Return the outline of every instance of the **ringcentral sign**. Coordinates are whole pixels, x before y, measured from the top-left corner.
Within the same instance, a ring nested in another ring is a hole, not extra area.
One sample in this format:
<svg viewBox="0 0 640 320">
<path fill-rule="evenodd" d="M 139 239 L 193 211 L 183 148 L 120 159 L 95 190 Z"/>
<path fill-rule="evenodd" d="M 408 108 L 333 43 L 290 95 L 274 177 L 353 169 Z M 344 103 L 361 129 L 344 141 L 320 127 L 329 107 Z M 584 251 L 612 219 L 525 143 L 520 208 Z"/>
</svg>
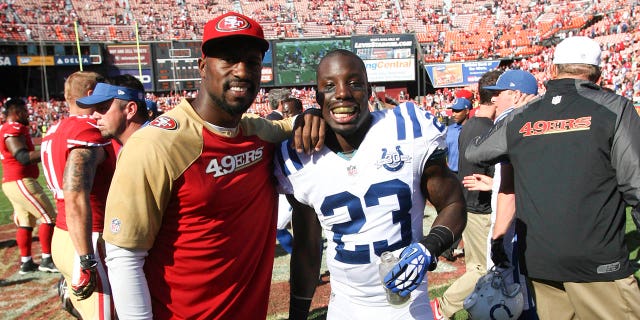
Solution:
<svg viewBox="0 0 640 320">
<path fill-rule="evenodd" d="M 398 34 L 394 35 L 368 36 L 356 36 L 352 37 L 352 42 L 353 52 L 357 54 L 364 61 L 367 71 L 368 78 L 370 82 L 412 81 L 416 79 L 415 58 L 415 36 L 406 34 Z"/>
</svg>

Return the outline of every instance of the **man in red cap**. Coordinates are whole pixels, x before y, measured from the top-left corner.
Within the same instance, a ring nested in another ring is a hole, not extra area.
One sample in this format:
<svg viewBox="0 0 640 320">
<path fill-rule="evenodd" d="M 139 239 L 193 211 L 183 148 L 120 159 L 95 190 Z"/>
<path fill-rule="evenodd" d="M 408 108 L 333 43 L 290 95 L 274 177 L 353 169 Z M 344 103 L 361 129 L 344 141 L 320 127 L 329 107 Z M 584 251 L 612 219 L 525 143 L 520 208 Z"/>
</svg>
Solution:
<svg viewBox="0 0 640 320">
<path fill-rule="evenodd" d="M 454 94 L 456 98 L 464 98 L 470 101 L 471 103 L 471 107 L 469 110 L 468 118 L 472 118 L 473 117 L 475 113 L 474 102 L 475 101 L 473 92 L 470 91 L 466 89 L 459 89 L 461 90 L 457 90 Z"/>
<path fill-rule="evenodd" d="M 471 91 L 465 89 L 461 89 L 457 91 L 456 90 L 455 97 L 458 98 L 464 98 L 468 100 L 473 102 L 474 95 L 473 94 Z"/>
<path fill-rule="evenodd" d="M 274 144 L 290 136 L 292 120 L 282 120 L 277 125 L 268 120 L 244 115 L 259 92 L 263 58 L 269 47 L 261 27 L 256 21 L 235 12 L 229 12 L 213 19 L 205 25 L 199 69 L 201 80 L 200 92 L 195 99 L 185 99 L 174 109 L 161 115 L 131 136 L 121 151 L 107 201 L 104 234 L 111 285 L 116 309 L 121 319 L 266 319 L 274 254 L 277 213 L 277 195 L 272 176 Z"/>
</svg>

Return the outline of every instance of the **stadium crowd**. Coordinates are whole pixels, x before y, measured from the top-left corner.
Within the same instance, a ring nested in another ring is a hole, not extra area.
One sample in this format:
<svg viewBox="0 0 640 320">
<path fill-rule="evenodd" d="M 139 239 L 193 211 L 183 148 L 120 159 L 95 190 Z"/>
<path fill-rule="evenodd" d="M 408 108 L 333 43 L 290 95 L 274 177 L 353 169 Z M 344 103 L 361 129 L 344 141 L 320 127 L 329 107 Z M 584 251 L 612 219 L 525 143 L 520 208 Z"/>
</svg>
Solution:
<svg viewBox="0 0 640 320">
<path fill-rule="evenodd" d="M 460 61 L 502 57 L 522 57 L 541 53 L 544 49 L 541 42 L 563 32 L 582 32 L 593 37 L 628 34 L 632 36 L 636 25 L 638 6 L 635 0 L 615 1 L 582 0 L 576 1 L 544 0 L 536 1 L 491 0 L 473 1 L 458 0 L 444 1 L 435 0 L 425 1 L 391 0 L 379 1 L 344 0 L 336 1 L 301 0 L 291 1 L 190 1 L 184 0 L 138 1 L 118 0 L 112 6 L 96 0 L 86 1 L 73 0 L 65 1 L 2 0 L 0 4 L 0 38 L 10 41 L 75 41 L 75 28 L 77 23 L 78 38 L 83 41 L 111 41 L 128 42 L 135 41 L 137 33 L 141 41 L 198 40 L 202 35 L 200 26 L 211 16 L 228 11 L 238 11 L 253 17 L 264 26 L 266 37 L 272 39 L 329 37 L 374 34 L 415 33 L 423 49 L 424 62 Z M 168 6 L 177 10 L 165 10 Z"/>
<path fill-rule="evenodd" d="M 594 80 L 600 76 L 598 65 L 601 61 L 602 75 L 598 84 L 614 93 L 628 98 L 640 105 L 640 80 L 638 68 L 640 64 L 639 58 L 640 54 L 640 48 L 638 43 L 640 39 L 640 32 L 636 31 L 636 26 L 632 18 L 636 16 L 637 9 L 634 3 L 629 4 L 624 2 L 617 4 L 615 8 L 596 2 L 588 2 L 576 1 L 557 6 L 550 6 L 548 2 L 525 5 L 516 2 L 494 3 L 490 8 L 484 7 L 495 19 L 490 32 L 485 22 L 484 27 L 468 29 L 473 31 L 450 31 L 461 25 L 457 18 L 463 13 L 456 10 L 464 10 L 464 5 L 459 8 L 454 6 L 449 9 L 445 9 L 447 16 L 425 16 L 423 20 L 426 26 L 431 19 L 437 19 L 439 25 L 449 25 L 449 31 L 444 30 L 436 33 L 436 38 L 426 41 L 424 54 L 426 62 L 432 59 L 447 61 L 487 58 L 490 54 L 495 59 L 502 57 L 510 57 L 514 62 L 502 68 L 524 70 L 532 73 L 535 77 L 532 86 L 535 92 L 544 93 L 545 87 L 549 87 L 549 94 L 554 89 L 553 85 L 547 86 L 545 84 L 548 80 L 550 84 L 557 83 L 558 65 L 571 64 L 585 64 L 581 62 L 563 62 L 558 57 L 561 50 L 554 52 L 554 48 L 546 48 L 540 45 L 544 40 L 553 37 L 563 38 L 574 35 L 586 35 L 594 39 L 599 43 L 602 50 L 602 58 L 597 44 L 593 43 L 598 58 L 587 64 L 594 68 L 598 68 L 598 76 L 593 76 Z M 252 9 L 252 15 L 259 17 L 262 22 L 271 23 L 270 30 L 276 32 L 276 36 L 287 37 L 301 37 L 306 32 L 301 21 L 305 21 L 305 26 L 310 22 L 306 19 L 312 19 L 322 25 L 330 26 L 329 32 L 334 35 L 352 34 L 357 32 L 358 24 L 350 13 L 357 12 L 366 14 L 359 14 L 360 19 L 375 18 L 378 13 L 382 13 L 382 19 L 378 18 L 374 24 L 367 26 L 367 33 L 383 33 L 416 32 L 403 18 L 404 2 L 399 1 L 374 4 L 364 3 L 349 3 L 345 1 L 339 1 L 328 5 L 324 2 L 314 0 L 310 0 L 309 7 L 310 11 L 304 11 L 305 15 L 300 15 L 292 3 L 283 4 L 271 3 L 258 3 L 254 6 L 246 9 Z M 194 117 L 188 114 L 190 105 L 194 104 L 196 112 L 200 111 L 199 116 L 208 116 L 207 122 L 213 126 L 223 135 L 234 135 L 239 131 L 231 132 L 228 126 L 229 122 L 221 121 L 212 113 L 208 112 L 208 108 L 217 110 L 217 100 L 208 100 L 216 88 L 208 88 L 223 82 L 215 78 L 215 69 L 212 70 L 206 69 L 208 78 L 203 76 L 200 89 L 208 94 L 198 95 L 196 91 L 186 91 L 166 93 L 147 93 L 146 98 L 140 90 L 131 94 L 131 100 L 143 105 L 143 97 L 156 105 L 159 113 L 171 111 L 170 115 L 178 115 L 183 111 L 187 117 Z M 369 100 L 369 108 L 374 109 L 387 107 L 392 108 L 406 101 L 412 101 L 442 118 L 447 123 L 451 114 L 449 108 L 454 102 L 459 88 L 446 88 L 438 89 L 424 96 L 414 97 L 408 96 L 403 90 L 396 96 L 387 96 L 385 101 L 379 101 L 379 97 L 373 93 L 369 96 L 369 87 L 354 85 L 351 72 L 347 75 L 339 75 L 344 83 L 339 83 L 340 90 L 359 93 L 358 100 L 365 101 L 364 105 L 360 103 L 362 110 L 366 111 L 366 101 Z M 229 39 L 221 39 L 229 36 L 209 35 L 205 32 L 204 38 L 211 38 L 203 41 L 203 59 L 212 63 L 220 62 L 215 59 L 225 60 L 216 55 L 223 51 L 223 57 L 228 57 L 227 51 L 236 56 L 242 56 L 243 60 L 235 64 L 242 63 L 243 67 L 251 66 L 252 70 L 248 70 L 256 87 L 260 80 L 260 60 L 269 46 L 262 35 L 262 31 L 260 28 L 259 46 L 253 47 L 245 44 L 245 47 L 240 47 L 237 42 L 232 43 Z M 74 119 L 69 113 L 75 113 L 73 104 L 69 105 L 65 102 L 54 99 L 43 101 L 37 97 L 31 96 L 25 98 L 28 111 L 29 125 L 34 137 L 44 136 L 48 128 L 67 118 Z M 325 101 L 325 97 L 332 89 L 327 89 L 322 86 L 331 87 L 337 76 L 330 74 L 336 70 L 353 68 L 354 62 L 347 66 L 348 62 L 361 61 L 352 53 L 345 50 L 337 55 L 341 58 L 335 58 L 335 65 L 344 64 L 339 68 L 332 68 L 326 67 L 326 71 L 319 67 L 318 72 L 318 90 L 323 93 L 316 102 L 316 92 L 314 88 L 286 88 L 288 94 L 301 100 L 305 109 L 316 107 Z M 145 1 L 136 2 L 137 8 L 133 8 L 128 0 L 120 0 L 115 2 L 115 8 L 107 8 L 102 4 L 88 2 L 82 6 L 83 10 L 90 10 L 94 12 L 102 10 L 107 11 L 113 11 L 113 16 L 101 17 L 107 19 L 111 25 L 130 25 L 135 15 L 135 9 L 140 9 L 140 5 L 147 5 L 144 17 L 145 24 L 154 25 L 157 15 L 160 15 L 159 20 L 164 21 L 166 17 L 154 11 L 158 6 Z M 34 12 L 30 11 L 29 2 L 24 0 L 4 1 L 0 9 L 3 13 L 2 18 L 12 22 L 34 20 L 39 24 L 39 17 L 41 13 L 63 6 L 68 11 L 76 12 L 79 4 L 72 1 L 59 2 L 47 1 Z M 252 96 L 237 94 L 245 97 L 242 111 L 233 113 L 234 128 L 238 128 L 241 118 L 241 113 L 245 111 L 265 117 L 273 108 L 273 99 L 276 93 L 267 89 L 262 89 L 258 92 L 252 92 Z M 195 30 L 200 30 L 196 26 L 200 17 L 191 16 L 189 8 L 194 5 L 180 1 L 170 1 L 167 5 L 177 4 L 183 9 L 178 15 L 179 22 L 172 13 L 169 20 L 185 27 L 186 37 L 200 38 Z M 151 249 L 141 246 L 124 246 L 126 238 L 119 235 L 120 230 L 119 215 L 112 223 L 117 222 L 114 229 L 113 223 L 111 231 L 113 235 L 109 240 L 106 236 L 107 241 L 123 250 L 119 251 L 110 251 L 109 255 L 116 253 L 116 258 L 132 249 L 141 249 L 145 252 Z M 118 166 L 115 182 L 122 185 L 135 186 L 139 184 L 130 184 L 131 175 L 126 170 L 131 170 L 132 165 Z M 429 257 L 426 263 L 431 271 L 435 267 L 435 263 L 430 263 L 431 259 L 429 252 L 433 252 L 436 258 L 439 254 L 441 243 L 438 242 L 438 246 L 434 249 L 426 250 L 423 245 L 408 251 L 412 255 L 418 252 L 426 253 Z M 94 273 L 97 264 L 93 253 L 81 255 L 80 259 L 82 272 L 92 269 Z M 123 292 L 131 292 L 130 288 L 136 283 L 127 283 L 129 287 L 121 285 L 126 281 L 114 282 L 122 286 L 114 285 L 112 280 L 113 292 L 119 292 L 121 298 Z M 294 307 L 294 301 L 305 301 L 306 309 L 310 309 L 311 297 L 295 295 L 291 289 L 291 306 Z M 341 144 L 339 155 L 346 156 L 349 161 L 357 148 L 360 142 L 355 146 L 347 145 L 355 149 L 347 150 Z M 65 18 L 61 21 L 55 17 L 48 18 L 48 23 L 62 23 L 81 20 L 78 14 L 72 18 Z M 204 10 L 207 14 L 219 14 L 225 10 L 222 6 L 218 7 L 205 5 Z M 122 159 L 128 157 L 132 160 L 123 160 L 119 163 L 135 163 L 140 159 L 133 151 L 124 154 Z M 113 190 L 121 190 L 122 195 L 111 198 L 110 203 L 123 203 L 120 199 L 132 193 L 120 188 L 113 188 Z M 93 39 L 94 35 L 88 32 L 93 26 L 85 22 L 81 26 L 85 39 Z M 389 289 L 398 287 L 395 279 L 399 273 L 393 270 L 390 274 L 394 276 L 391 283 L 385 277 L 385 286 Z M 444 130 L 439 128 L 439 124 L 429 118 L 429 125 L 438 130 L 438 134 L 434 137 L 440 140 Z M 592 14 L 580 15 L 575 13 L 585 13 L 604 9 L 608 13 L 596 19 Z M 34 33 L 29 28 L 29 24 L 20 22 L 28 29 L 23 30 L 26 40 L 33 40 Z M 156 29 L 152 32 L 157 36 L 161 35 L 167 31 L 163 24 L 155 24 Z M 80 300 L 86 298 L 83 294 L 89 293 L 89 297 L 93 291 L 93 287 L 86 285 L 86 292 L 77 293 L 74 286 L 74 294 L 80 296 Z M 96 108 L 105 100 L 95 101 L 88 97 L 91 102 L 82 108 Z M 456 236 L 447 225 L 446 227 L 447 233 L 451 233 L 450 241 L 443 242 L 448 249 Z M 366 72 L 364 64 L 358 64 L 359 73 L 366 84 Z M 541 23 L 540 17 L 550 12 L 552 13 L 549 24 Z M 168 160 L 165 168 L 174 168 L 173 157 L 156 157 Z M 137 147 L 146 146 L 150 146 L 140 140 L 132 143 L 136 146 L 129 149 L 138 151 Z M 418 2 L 417 6 L 422 6 L 423 12 L 431 12 L 429 4 Z M 113 37 L 119 37 L 118 32 L 123 30 L 110 28 L 108 34 Z M 272 123 L 256 117 L 250 117 L 257 123 L 272 125 Z M 266 200 L 272 199 L 273 190 L 265 188 Z M 61 31 L 54 27 L 51 31 L 59 38 L 61 34 L 67 34 L 67 32 Z M 315 287 L 317 277 L 314 273 L 312 281 L 308 281 L 307 287 Z M 115 265 L 116 269 L 124 265 L 132 260 L 124 260 Z M 141 264 L 137 264 L 135 276 L 140 277 Z M 479 89 L 474 86 L 463 88 L 476 93 Z M 164 257 L 169 256 L 156 253 L 160 262 L 164 263 Z M 152 181 L 144 175 L 139 175 L 140 181 Z M 519 21 L 518 26 L 515 30 L 509 21 Z M 172 25 L 170 34 L 176 37 L 179 36 Z M 400 282 L 400 290 L 412 291 L 414 288 L 408 289 Z M 323 84 L 321 73 L 330 73 Z M 444 165 L 443 159 L 437 154 L 438 165 Z M 511 89 L 495 86 L 494 90 L 506 91 Z M 160 303 L 153 307 L 156 315 L 159 304 L 163 307 L 168 304 Z M 207 46 L 207 41 L 226 41 Z M 104 29 L 98 29 L 99 36 L 106 36 Z M 460 231 L 465 227 L 460 224 L 452 226 Z M 101 89 L 124 94 L 120 88 L 116 91 L 112 89 Z M 554 302 L 553 298 L 546 301 L 540 299 L 551 306 Z M 239 92 L 244 90 L 235 84 L 234 91 Z M 187 306 L 180 301 L 175 304 L 180 308 Z M 321 13 L 320 18 L 313 16 L 314 10 Z M 171 141 L 168 139 L 158 139 L 154 138 L 149 141 Z M 150 286 L 148 291 L 155 294 L 157 290 Z M 109 208 L 119 214 L 125 210 Z M 315 220 L 316 216 L 313 211 L 309 211 L 311 217 Z M 469 106 L 465 106 L 462 110 L 470 109 L 471 102 L 467 102 Z M 401 105 L 395 110 L 401 110 L 408 105 Z M 140 236 L 136 243 L 147 240 Z M 0 96 L 0 102 L 6 102 L 6 98 Z M 265 181 L 269 181 L 269 175 L 263 175 Z M 439 207 L 438 201 L 432 201 L 435 207 Z M 161 126 L 157 123 L 151 122 L 150 126 Z M 193 166 L 193 173 L 201 168 Z M 316 254 L 319 250 L 305 250 Z M 325 114 L 329 112 L 325 103 L 324 105 Z M 142 261 L 142 256 L 137 256 L 136 261 Z M 234 6 L 241 6 L 240 2 L 234 2 Z M 624 106 L 629 106 L 628 102 L 623 99 Z M 628 127 L 637 130 L 637 126 L 631 125 Z M 201 286 L 203 282 L 195 283 L 196 287 Z M 102 83 L 98 86 L 104 87 L 110 85 Z M 451 32 L 456 32 L 457 36 L 453 38 Z M 67 137 L 57 141 L 69 141 Z M 600 302 L 603 306 L 607 307 L 607 302 Z M 599 89 L 592 85 L 589 90 Z M 315 234 L 319 235 L 319 228 L 316 228 Z M 82 262 L 94 263 L 85 266 Z M 421 272 L 422 277 L 426 272 L 426 268 Z M 634 293 L 637 292 L 637 287 L 634 283 Z M 381 7 L 385 9 L 382 11 L 375 11 Z M 198 158 L 202 155 L 197 153 L 194 157 Z M 389 20 L 390 24 L 385 24 L 384 20 Z M 185 98 L 195 98 L 186 102 Z M 271 266 L 267 266 L 264 270 L 268 271 Z M 127 36 L 132 37 L 130 29 Z M 204 198 L 209 197 L 205 194 L 200 195 Z M 44 140 L 51 139 L 49 134 Z M 292 203 L 296 208 L 301 205 Z M 437 226 L 432 229 L 432 234 L 436 230 Z M 37 32 L 38 36 L 42 36 L 42 32 Z M 65 168 L 65 174 L 59 176 L 68 176 Z M 422 278 L 416 281 L 422 284 Z M 81 283 L 80 290 L 85 291 Z M 189 146 L 188 142 L 180 145 Z M 419 199 L 422 204 L 426 199 Z M 417 213 L 422 214 L 422 207 Z M 330 7 L 328 12 L 322 10 Z M 550 103 L 558 104 L 560 100 Z M 265 140 L 264 144 L 273 142 Z M 124 305 L 121 299 L 120 308 Z M 164 150 L 169 148 L 160 148 L 157 150 Z M 292 281 L 292 289 L 296 287 Z M 563 29 L 567 32 L 557 32 Z M 610 92 L 604 94 L 613 96 Z M 329 122 L 329 128 L 334 129 Z M 97 230 L 103 230 L 101 225 Z M 147 264 L 159 266 L 162 264 Z M 633 161 L 626 162 L 634 165 Z M 635 280 L 632 275 L 628 278 Z M 231 43 L 235 45 L 221 45 Z M 212 121 L 219 121 L 215 125 Z M 425 307 L 423 311 L 429 313 Z M 93 111 L 86 110 L 87 114 Z M 14 120 L 9 118 L 8 123 Z M 404 249 L 401 258 L 405 255 Z M 424 261 L 420 268 L 425 266 Z M 485 90 L 491 88 L 484 86 Z M 550 41 L 547 45 L 554 44 Z M 179 276 L 179 271 L 174 274 Z M 144 306 L 149 309 L 149 304 Z M 96 86 L 96 92 L 100 90 Z M 435 162 L 429 162 L 431 166 Z M 571 178 L 565 181 L 573 181 Z M 146 213 L 148 210 L 140 210 Z M 144 281 L 144 273 L 141 277 Z M 269 293 L 263 292 L 263 296 Z M 630 10 L 624 12 L 625 8 Z M 463 98 L 459 100 L 468 101 Z M 64 120 L 63 125 L 68 122 Z M 127 311 L 138 311 L 127 309 Z M 222 64 L 227 63 L 226 59 Z M 145 153 L 147 156 L 152 153 Z M 457 172 L 457 169 L 450 169 Z M 77 174 L 70 174 L 71 177 Z M 425 179 L 426 174 L 421 178 Z M 270 256 L 269 261 L 274 257 Z M 175 280 L 170 279 L 169 283 Z M 549 7 L 554 8 L 549 11 Z M 464 33 L 464 37 L 459 36 Z M 342 85 L 347 82 L 347 86 Z M 89 176 L 93 178 L 93 173 Z M 149 242 L 154 243 L 154 239 Z M 271 246 L 271 242 L 266 245 Z M 110 270 L 113 265 L 109 265 Z M 194 141 L 201 138 L 197 137 Z M 111 160 L 116 159 L 112 156 Z M 621 204 L 623 201 L 618 199 Z M 210 190 L 213 188 L 204 188 Z M 114 250 L 113 246 L 110 250 Z M 241 310 L 245 312 L 251 311 Z M 99 94 L 92 95 L 99 96 Z M 49 131 L 56 132 L 56 130 Z"/>
<path fill-rule="evenodd" d="M 622 16 L 609 21 L 601 26 L 582 31 L 581 35 L 594 36 L 603 48 L 601 85 L 615 92 L 632 100 L 636 105 L 640 105 L 640 32 L 632 33 L 615 33 L 619 30 L 625 30 L 626 23 L 620 23 Z M 32 96 L 26 98 L 33 135 L 38 138 L 49 127 L 68 115 L 68 109 L 63 101 L 54 99 L 43 101 L 38 97 Z M 424 108 L 445 119 L 450 115 L 450 110 L 446 108 L 452 103 L 457 88 L 442 88 L 420 97 L 410 97 L 404 93 L 389 97 L 391 104 L 395 104 L 410 100 L 416 102 Z M 544 82 L 549 79 L 548 71 L 553 54 L 553 46 L 543 50 L 538 54 L 515 60 L 508 68 L 528 71 L 535 75 L 538 81 L 540 92 L 544 92 Z M 148 93 L 147 99 L 157 102 L 159 112 L 166 112 L 179 104 L 182 98 L 194 98 L 197 92 L 191 91 L 164 93 Z M 289 88 L 291 96 L 302 100 L 305 109 L 317 105 L 315 98 L 315 88 L 306 87 Z M 264 116 L 270 112 L 269 103 L 269 89 L 262 88 L 249 112 Z M 471 86 L 465 89 L 475 92 L 477 88 Z M 371 97 L 371 103 L 375 103 L 375 97 Z M 0 97 L 2 102 L 8 97 Z"/>
<path fill-rule="evenodd" d="M 82 41 L 135 41 L 134 21 L 140 29 L 140 37 L 143 41 L 200 39 L 202 30 L 198 26 L 211 16 L 230 10 L 243 12 L 256 18 L 264 27 L 266 38 L 330 37 L 364 34 L 415 33 L 422 49 L 424 63 L 511 57 L 515 62 L 507 68 L 526 70 L 535 74 L 543 91 L 554 49 L 540 45 L 542 41 L 554 36 L 585 35 L 597 40 L 603 49 L 601 85 L 640 104 L 640 82 L 638 68 L 640 64 L 640 33 L 637 29 L 640 6 L 636 1 L 476 1 L 471 3 L 464 1 L 383 1 L 379 2 L 346 0 L 327 2 L 315 0 L 298 0 L 294 2 L 266 1 L 197 2 L 184 0 L 138 1 L 118 0 L 112 7 L 97 1 L 60 1 L 2 0 L 0 4 L 0 37 L 10 41 L 47 40 L 60 41 L 74 41 L 74 22 L 78 22 Z M 36 97 L 27 97 L 33 136 L 39 136 L 50 126 L 66 116 L 69 112 L 63 102 L 57 100 L 43 101 Z M 443 88 L 421 97 L 395 96 L 390 99 L 392 105 L 411 99 L 434 113 L 447 117 L 447 106 L 451 104 L 455 89 Z M 150 93 L 148 99 L 156 101 L 160 112 L 172 109 L 184 97 L 194 97 L 195 92 Z M 268 90 L 262 89 L 249 111 L 263 116 L 270 111 L 268 104 Z M 291 88 L 292 96 L 301 99 L 305 108 L 315 105 L 315 91 L 311 88 Z M 167 7 L 174 7 L 180 10 L 163 10 Z"/>
<path fill-rule="evenodd" d="M 97 1 L 58 1 L 2 0 L 0 4 L 0 35 L 2 39 L 17 41 L 39 40 L 74 41 L 73 22 L 78 22 L 83 41 L 135 40 L 134 19 L 139 26 L 141 40 L 162 40 L 199 39 L 201 30 L 197 26 L 213 15 L 229 10 L 244 11 L 264 25 L 267 38 L 327 37 L 358 34 L 415 33 L 420 44 L 425 62 L 454 61 L 505 57 L 516 58 L 510 67 L 528 71 L 536 75 L 542 89 L 542 83 L 548 79 L 547 71 L 554 50 L 540 45 L 541 41 L 555 35 L 586 35 L 598 41 L 604 49 L 602 85 L 640 104 L 640 83 L 637 70 L 640 63 L 640 33 L 637 29 L 640 6 L 634 1 L 499 1 L 453 2 L 427 1 L 387 1 L 375 2 L 342 0 L 334 2 L 303 0 L 283 3 L 276 1 L 234 1 L 226 3 L 173 0 L 156 1 L 142 0 L 133 2 L 125 0 L 116 1 L 113 7 Z M 42 101 L 35 97 L 29 97 L 30 119 L 37 135 L 66 115 L 67 111 L 61 100 Z M 435 113 L 444 112 L 453 99 L 453 90 L 445 88 L 425 96 L 412 98 Z M 174 92 L 169 94 L 150 95 L 149 99 L 156 101 L 161 112 L 171 109 L 184 97 L 194 96 L 192 92 Z M 292 95 L 302 100 L 305 107 L 315 105 L 315 91 L 307 88 L 292 88 Z M 262 115 L 268 112 L 268 91 L 262 89 L 250 111 Z M 392 97 L 397 102 L 404 102 L 412 97 Z M 170 5 L 181 10 L 162 10 Z"/>
</svg>

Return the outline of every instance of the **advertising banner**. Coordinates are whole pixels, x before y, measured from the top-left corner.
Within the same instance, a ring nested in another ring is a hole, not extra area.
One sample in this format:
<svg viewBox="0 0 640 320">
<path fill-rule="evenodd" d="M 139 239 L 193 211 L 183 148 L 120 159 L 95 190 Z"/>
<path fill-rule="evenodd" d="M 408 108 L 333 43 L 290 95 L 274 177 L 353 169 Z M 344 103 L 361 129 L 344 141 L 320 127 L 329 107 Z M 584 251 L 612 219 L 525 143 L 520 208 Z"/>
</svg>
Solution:
<svg viewBox="0 0 640 320">
<path fill-rule="evenodd" d="M 494 69 L 499 66 L 500 62 L 499 60 L 492 60 L 488 61 L 465 62 L 425 65 L 425 68 L 434 88 L 451 87 L 456 87 L 465 86 L 477 83 L 481 76 L 485 73 Z"/>
<path fill-rule="evenodd" d="M 376 60 L 365 60 L 365 65 L 367 69 L 367 75 L 370 82 L 382 82 L 405 81 L 410 81 L 415 80 L 415 59 L 410 58 L 408 59 L 398 59 Z"/>
<path fill-rule="evenodd" d="M 364 60 L 367 69 L 368 81 L 375 82 L 412 81 L 416 79 L 415 60 L 415 36 L 408 34 L 398 34 L 396 35 L 360 36 L 352 36 L 352 51 Z"/>
<path fill-rule="evenodd" d="M 78 56 L 70 55 L 55 55 L 54 58 L 56 66 L 71 66 L 71 65 L 75 66 L 79 65 L 79 61 Z M 82 65 L 91 65 L 100 64 L 102 61 L 101 56 L 97 55 L 82 55 Z"/>
<path fill-rule="evenodd" d="M 53 66 L 54 64 L 54 56 L 17 56 L 17 65 L 20 66 Z"/>
<path fill-rule="evenodd" d="M 113 68 L 108 71 L 108 76 L 112 77 L 112 76 L 128 74 L 134 76 L 139 79 L 142 83 L 144 87 L 145 91 L 149 92 L 150 91 L 154 91 L 153 74 L 152 70 L 149 68 L 142 68 L 142 76 L 140 76 L 140 69 L 134 68 L 136 69 L 122 68 Z"/>
<path fill-rule="evenodd" d="M 0 56 L 0 66 L 16 66 L 17 64 L 16 57 L 12 55 L 3 55 L 5 56 Z"/>
<path fill-rule="evenodd" d="M 36 55 L 32 56 L 24 56 L 7 55 L 3 56 L 0 56 L 0 66 L 79 66 L 79 60 L 77 55 L 65 55 L 43 56 Z M 82 55 L 82 65 L 94 65 L 103 63 L 100 55 Z"/>
<path fill-rule="evenodd" d="M 149 66 L 151 62 L 151 51 L 149 45 L 140 45 L 140 53 L 138 56 L 138 49 L 136 45 L 108 45 L 107 50 L 109 57 L 110 65 L 117 66 L 127 66 L 136 65 L 137 67 L 140 57 L 140 65 L 145 66 Z"/>
<path fill-rule="evenodd" d="M 274 85 L 274 81 L 273 60 L 273 44 L 271 44 L 263 59 L 262 66 L 263 64 L 262 71 L 261 82 L 261 86 L 266 86 L 266 87 Z"/>
</svg>

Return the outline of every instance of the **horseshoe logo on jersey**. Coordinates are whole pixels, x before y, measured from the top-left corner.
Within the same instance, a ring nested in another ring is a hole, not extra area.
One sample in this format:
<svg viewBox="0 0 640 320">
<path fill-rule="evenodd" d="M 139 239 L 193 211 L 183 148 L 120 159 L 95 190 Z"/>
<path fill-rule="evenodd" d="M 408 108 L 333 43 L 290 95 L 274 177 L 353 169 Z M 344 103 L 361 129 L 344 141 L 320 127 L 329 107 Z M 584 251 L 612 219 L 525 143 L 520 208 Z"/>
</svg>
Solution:
<svg viewBox="0 0 640 320">
<path fill-rule="evenodd" d="M 386 147 L 382 149 L 382 155 L 380 160 L 378 160 L 376 164 L 378 168 L 383 167 L 387 170 L 394 172 L 400 170 L 404 166 L 405 162 L 411 162 L 411 157 L 407 155 L 404 155 L 399 146 L 395 146 L 395 152 L 389 152 Z"/>
</svg>

